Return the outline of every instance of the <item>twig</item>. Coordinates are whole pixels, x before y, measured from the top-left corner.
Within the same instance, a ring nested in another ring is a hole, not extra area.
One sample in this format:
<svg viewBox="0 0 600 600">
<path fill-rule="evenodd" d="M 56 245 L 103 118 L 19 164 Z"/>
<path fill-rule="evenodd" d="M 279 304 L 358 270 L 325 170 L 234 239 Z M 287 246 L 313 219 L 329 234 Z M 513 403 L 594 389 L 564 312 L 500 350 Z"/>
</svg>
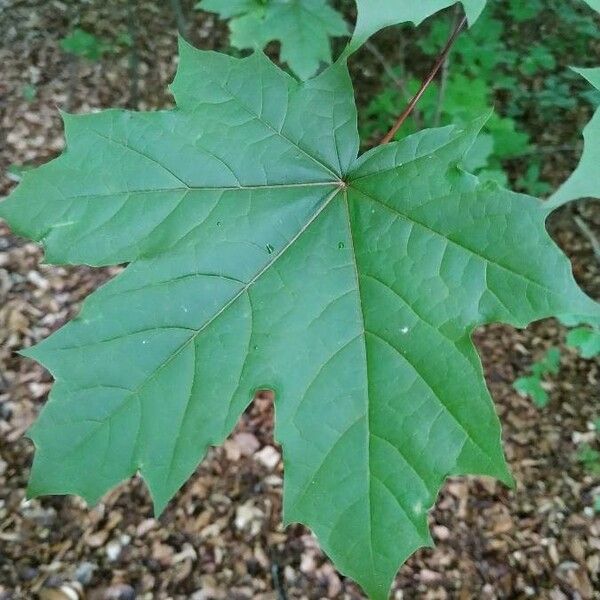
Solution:
<svg viewBox="0 0 600 600">
<path fill-rule="evenodd" d="M 449 67 L 449 57 L 447 56 L 442 66 L 442 70 L 440 80 L 440 84 L 439 88 L 435 114 L 433 122 L 434 126 L 437 127 L 440 125 L 443 108 L 447 86 Z"/>
<path fill-rule="evenodd" d="M 377 47 L 372 42 L 368 41 L 365 45 L 365 47 L 382 66 L 386 74 L 390 78 L 401 93 L 404 98 L 408 101 L 410 97 L 409 91 L 403 78 L 397 76 L 396 73 L 386 58 Z M 420 114 L 416 108 L 413 115 L 419 123 L 421 120 Z"/>
<path fill-rule="evenodd" d="M 174 13 L 179 33 L 182 37 L 185 37 L 187 33 L 187 25 L 186 21 L 180 1 L 181 0 L 170 0 L 171 7 Z"/>
<path fill-rule="evenodd" d="M 68 72 L 69 76 L 68 81 L 67 104 L 67 112 L 70 113 L 74 112 L 76 99 L 76 93 L 78 85 L 79 75 L 79 57 L 73 54 L 69 54 Z"/>
<path fill-rule="evenodd" d="M 274 587 L 277 594 L 277 600 L 287 600 L 287 596 L 281 580 L 279 563 L 273 562 L 271 566 L 271 573 Z"/>
<path fill-rule="evenodd" d="M 434 120 L 433 122 L 435 127 L 439 126 L 440 124 L 444 101 L 446 92 L 449 68 L 449 56 L 447 55 L 443 63 L 441 73 L 439 90 L 438 91 L 438 95 Z"/>
<path fill-rule="evenodd" d="M 131 41 L 131 45 L 129 51 L 130 92 L 129 104 L 130 108 L 137 108 L 139 99 L 139 57 L 137 47 L 137 23 L 135 17 L 135 4 L 134 0 L 129 0 L 128 5 L 128 31 Z"/>
<path fill-rule="evenodd" d="M 80 57 L 74 54 L 70 53 L 68 55 L 68 80 L 67 103 L 66 109 L 69 114 L 75 111 L 76 96 L 79 80 Z M 77 2 L 71 23 L 71 30 L 80 22 L 81 14 L 81 8 Z"/>
<path fill-rule="evenodd" d="M 546 154 L 553 154 L 559 152 L 571 152 L 575 150 L 575 146 L 571 144 L 562 144 L 564 145 L 551 146 L 553 145 L 542 146 L 534 145 L 529 149 L 525 150 L 521 155 L 537 154 L 541 153 Z"/>
<path fill-rule="evenodd" d="M 404 80 L 396 75 L 395 71 L 385 57 L 377 47 L 376 45 L 369 41 L 365 43 L 365 47 L 381 64 L 385 72 L 407 99 L 409 99 L 409 95 Z"/>
<path fill-rule="evenodd" d="M 581 217 L 574 215 L 573 218 L 574 221 L 584 236 L 587 238 L 591 245 L 595 256 L 600 262 L 600 242 L 593 232 Z"/>
<path fill-rule="evenodd" d="M 460 21 L 452 33 L 445 47 L 437 59 L 432 69 L 423 82 L 419 90 L 409 103 L 406 108 L 398 118 L 394 125 L 381 141 L 380 145 L 389 143 L 394 137 L 405 121 L 412 112 L 416 105 L 435 78 L 451 49 L 467 22 L 466 15 Z"/>
<path fill-rule="evenodd" d="M 440 124 L 446 92 L 450 68 L 450 52 L 445 57 L 441 69 L 440 84 L 438 94 L 436 109 L 434 119 L 434 126 L 439 126 Z M 454 9 L 455 19 L 455 27 L 459 23 L 461 7 L 457 2 Z"/>
</svg>

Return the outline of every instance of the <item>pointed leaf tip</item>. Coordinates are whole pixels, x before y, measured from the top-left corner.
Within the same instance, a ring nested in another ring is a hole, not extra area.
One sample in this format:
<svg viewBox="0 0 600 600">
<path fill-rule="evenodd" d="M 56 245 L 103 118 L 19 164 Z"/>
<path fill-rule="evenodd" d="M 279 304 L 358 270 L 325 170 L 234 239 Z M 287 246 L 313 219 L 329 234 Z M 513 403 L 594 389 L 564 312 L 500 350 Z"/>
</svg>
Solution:
<svg viewBox="0 0 600 600">
<path fill-rule="evenodd" d="M 574 200 L 590 197 L 588 198 L 600 199 L 600 179 L 597 175 L 598 165 L 600 161 L 600 109 L 598 109 L 584 130 L 584 151 L 576 170 L 550 198 L 544 205 L 548 213 Z M 588 80 L 591 85 L 600 91 L 600 68 L 585 69 L 581 68 L 571 68 Z"/>
<path fill-rule="evenodd" d="M 373 34 L 386 27 L 411 22 L 417 26 L 430 16 L 457 3 L 456 0 L 431 0 L 427 2 L 399 2 L 395 0 L 356 0 L 358 17 L 356 25 L 352 39 L 345 54 L 349 54 L 358 50 Z M 470 26 L 472 26 L 482 13 L 486 5 L 486 0 L 461 0 Z"/>
</svg>

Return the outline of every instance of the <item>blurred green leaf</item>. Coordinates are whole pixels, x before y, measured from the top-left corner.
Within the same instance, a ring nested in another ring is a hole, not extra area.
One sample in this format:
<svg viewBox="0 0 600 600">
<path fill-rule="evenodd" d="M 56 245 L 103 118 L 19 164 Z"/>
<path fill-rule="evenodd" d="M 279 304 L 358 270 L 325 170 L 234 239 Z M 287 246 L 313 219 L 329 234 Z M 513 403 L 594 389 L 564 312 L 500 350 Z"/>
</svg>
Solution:
<svg viewBox="0 0 600 600">
<path fill-rule="evenodd" d="M 36 99 L 37 95 L 37 87 L 29 82 L 22 87 L 22 93 L 23 97 L 26 101 L 31 102 Z"/>
<path fill-rule="evenodd" d="M 530 20 L 538 16 L 544 7 L 542 0 L 509 0 L 509 16 L 517 22 L 522 22 Z"/>
<path fill-rule="evenodd" d="M 560 367 L 560 360 L 561 356 L 559 348 L 551 348 L 546 353 L 542 359 L 531 366 L 531 372 L 536 376 L 541 377 L 548 374 L 558 374 Z"/>
<path fill-rule="evenodd" d="M 540 408 L 545 408 L 549 402 L 549 396 L 542 386 L 542 383 L 539 377 L 533 376 L 526 377 L 522 377 L 518 379 L 513 383 L 513 387 L 523 396 L 531 398 L 536 406 Z"/>
<path fill-rule="evenodd" d="M 349 35 L 348 26 L 341 15 L 330 6 L 326 0 L 230 0 L 203 0 L 195 6 L 200 9 L 219 14 L 223 18 L 230 19 L 231 44 L 238 49 L 264 48 L 269 42 L 277 40 L 281 43 L 281 60 L 289 65 L 290 69 L 302 79 L 306 79 L 314 75 L 321 64 L 331 62 L 332 58 L 329 38 Z"/>
<path fill-rule="evenodd" d="M 560 350 L 556 348 L 551 348 L 546 353 L 542 359 L 532 364 L 530 368 L 531 375 L 517 379 L 513 384 L 514 389 L 524 396 L 531 398 L 536 406 L 543 408 L 547 406 L 549 402 L 549 396 L 543 386 L 543 377 L 549 374 L 558 374 L 560 366 Z"/>
<path fill-rule="evenodd" d="M 587 197 L 600 198 L 600 180 L 598 173 L 600 162 L 600 108 L 584 130 L 584 151 L 579 164 L 574 172 L 569 178 L 550 199 L 546 204 L 549 211 L 574 200 Z M 573 69 L 588 80 L 600 92 L 600 67 L 591 69 Z"/>
<path fill-rule="evenodd" d="M 586 443 L 583 443 L 577 453 L 577 458 L 583 465 L 586 471 L 587 471 L 594 476 L 600 476 L 600 452 L 596 450 Z"/>
<path fill-rule="evenodd" d="M 583 358 L 589 359 L 594 357 L 600 355 L 600 330 L 597 330 L 590 327 L 581 327 L 571 330 L 567 337 L 567 344 L 572 347 L 577 348 Z"/>
<path fill-rule="evenodd" d="M 76 28 L 67 36 L 60 41 L 60 46 L 64 51 L 79 57 L 94 61 L 100 60 L 104 54 L 110 51 L 112 46 L 107 42 L 80 28 Z"/>
</svg>

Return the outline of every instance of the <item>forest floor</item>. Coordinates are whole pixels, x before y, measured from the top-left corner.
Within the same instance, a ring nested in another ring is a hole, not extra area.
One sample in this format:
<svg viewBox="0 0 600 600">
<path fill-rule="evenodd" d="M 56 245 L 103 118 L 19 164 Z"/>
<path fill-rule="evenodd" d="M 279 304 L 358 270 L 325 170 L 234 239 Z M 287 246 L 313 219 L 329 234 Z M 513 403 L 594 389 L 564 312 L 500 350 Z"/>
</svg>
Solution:
<svg viewBox="0 0 600 600">
<path fill-rule="evenodd" d="M 15 352 L 40 341 L 74 315 L 85 297 L 119 270 L 82 267 L 55 267 L 44 264 L 40 248 L 14 236 L 0 224 L 0 599 L 70 600 L 68 588 L 83 588 L 86 599 L 223 599 L 232 600 L 359 599 L 364 597 L 356 585 L 337 574 L 308 530 L 298 525 L 284 529 L 281 524 L 282 471 L 281 450 L 272 437 L 273 406 L 269 398 L 256 399 L 224 446 L 210 451 L 196 473 L 159 518 L 153 516 L 149 496 L 142 481 L 136 478 L 111 492 L 93 509 L 74 497 L 49 497 L 27 501 L 25 491 L 34 446 L 23 436 L 46 400 L 52 378 L 38 365 Z M 587 474 L 576 457 L 581 444 L 595 440 L 592 428 L 600 400 L 600 362 L 584 360 L 564 345 L 565 328 L 550 319 L 522 331 L 493 325 L 475 333 L 486 376 L 503 423 L 506 452 L 517 483 L 515 491 L 485 478 L 455 478 L 447 482 L 430 517 L 436 548 L 419 551 L 399 571 L 392 598 L 484 600 L 528 598 L 558 600 L 600 598 L 600 520 L 591 507 L 600 483 Z M 15 186 L 6 169 L 12 164 L 41 163 L 56 155 L 64 144 L 58 108 L 69 105 L 76 112 L 130 104 L 127 50 L 95 63 L 80 62 L 77 68 L 57 43 L 70 30 L 72 3 L 14 1 L 9 14 L 0 15 L 0 197 Z M 176 66 L 176 38 L 170 11 L 148 1 L 139 3 L 139 109 L 165 108 L 173 103 L 166 89 Z M 576 277 L 589 293 L 600 299 L 600 271 L 589 244 L 566 213 L 551 221 L 553 236 L 573 261 Z M 561 372 L 548 385 L 552 403 L 542 411 L 514 391 L 511 383 L 550 347 L 562 348 Z M 127 27 L 125 3 L 109 0 L 95 10 L 83 9 L 81 25 L 110 38 Z M 204 49 L 223 44 L 223 28 L 208 17 L 191 22 L 193 43 Z M 356 69 L 377 71 L 377 67 L 360 65 L 370 57 L 360 55 Z M 35 85 L 36 98 L 26 100 L 22 90 Z M 590 226 L 598 226 L 600 217 L 590 212 Z"/>
</svg>

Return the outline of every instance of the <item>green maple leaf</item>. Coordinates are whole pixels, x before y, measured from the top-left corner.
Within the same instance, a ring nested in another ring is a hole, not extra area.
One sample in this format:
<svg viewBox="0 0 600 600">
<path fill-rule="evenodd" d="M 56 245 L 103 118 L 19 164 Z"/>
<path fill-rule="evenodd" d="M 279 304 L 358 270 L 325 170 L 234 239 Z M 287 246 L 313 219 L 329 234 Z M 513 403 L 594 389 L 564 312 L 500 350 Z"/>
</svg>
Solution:
<svg viewBox="0 0 600 600">
<path fill-rule="evenodd" d="M 560 367 L 560 351 L 556 348 L 551 348 L 540 361 L 533 363 L 530 369 L 533 375 L 519 378 L 514 382 L 513 386 L 521 395 L 531 397 L 537 407 L 543 408 L 547 406 L 550 400 L 549 396 L 542 384 L 544 376 L 550 374 L 558 374 Z"/>
<path fill-rule="evenodd" d="M 555 193 L 549 200 L 546 205 L 549 210 L 553 210 L 573 200 L 588 197 L 600 199 L 600 178 L 598 174 L 598 167 L 600 163 L 600 109 L 598 109 L 590 122 L 584 130 L 584 138 L 585 142 L 584 151 L 578 166 L 571 176 Z M 590 69 L 573 69 L 589 81 L 600 92 L 600 68 L 592 68 Z"/>
<path fill-rule="evenodd" d="M 279 41 L 281 45 L 281 58 L 301 79 L 306 79 L 315 74 L 322 63 L 330 64 L 332 58 L 329 37 L 348 35 L 348 28 L 342 16 L 330 6 L 326 0 L 203 0 L 196 6 L 207 11 L 218 13 L 222 18 L 232 19 L 229 24 L 232 45 L 239 49 L 248 49 L 263 48 L 272 41 Z"/>
<path fill-rule="evenodd" d="M 356 26 L 350 46 L 350 51 L 356 50 L 371 36 L 382 28 L 401 23 L 412 22 L 416 25 L 435 13 L 456 3 L 456 0 L 412 0 L 408 1 L 388 0 L 356 0 L 358 13 Z M 475 22 L 485 7 L 487 0 L 462 0 L 462 4 L 465 10 L 468 19 L 471 24 Z"/>
<path fill-rule="evenodd" d="M 173 87 L 178 109 L 146 113 L 111 110 L 83 116 L 65 116 L 67 151 L 58 159 L 30 173 L 0 209 L 15 231 L 44 243 L 49 262 L 103 265 L 130 262 L 124 272 L 89 297 L 78 317 L 26 354 L 45 364 L 56 378 L 51 397 L 30 434 L 37 448 L 30 483 L 30 494 L 75 493 L 93 503 L 111 487 L 139 471 L 147 483 L 159 512 L 196 468 L 208 446 L 222 443 L 259 388 L 276 391 L 276 438 L 283 444 L 285 463 L 284 520 L 309 524 L 341 571 L 358 580 L 374 599 L 385 599 L 397 568 L 417 548 L 431 543 L 426 517 L 447 474 L 480 473 L 511 481 L 501 450 L 500 428 L 470 334 L 477 325 L 501 321 L 520 326 L 558 312 L 600 313 L 600 307 L 575 286 L 569 262 L 544 231 L 545 209 L 539 201 L 480 182 L 460 166 L 483 121 L 469 127 L 426 130 L 356 158 L 359 145 L 353 91 L 346 67 L 340 62 L 306 83 L 298 83 L 258 53 L 241 60 L 182 45 L 180 66 Z"/>
<path fill-rule="evenodd" d="M 538 408 L 545 408 L 549 403 L 550 399 L 548 394 L 543 387 L 541 378 L 537 376 L 528 376 L 519 378 L 513 383 L 513 387 L 522 395 L 525 397 L 530 397 Z"/>
<path fill-rule="evenodd" d="M 348 29 L 341 15 L 329 6 L 327 0 L 201 0 L 196 7 L 219 15 L 224 19 L 230 19 L 231 44 L 238 49 L 264 48 L 269 42 L 276 40 L 282 43 L 281 57 L 300 78 L 305 79 L 315 74 L 321 63 L 331 63 L 331 50 L 328 37 L 348 35 Z M 356 0 L 358 16 L 352 39 L 346 51 L 346 55 L 359 49 L 368 38 L 384 27 L 409 22 L 417 25 L 433 14 L 456 3 L 456 0 L 411 0 L 405 3 L 394 0 Z M 473 24 L 485 7 L 487 0 L 462 0 L 469 22 Z"/>
<path fill-rule="evenodd" d="M 589 359 L 600 355 L 600 329 L 595 329 L 587 327 L 579 327 L 569 332 L 567 339 L 567 344 L 572 347 L 577 348 L 583 358 Z"/>
<path fill-rule="evenodd" d="M 111 48 L 109 44 L 99 38 L 80 28 L 76 28 L 67 36 L 60 41 L 60 46 L 64 51 L 89 60 L 96 61 L 100 60 Z"/>
</svg>

